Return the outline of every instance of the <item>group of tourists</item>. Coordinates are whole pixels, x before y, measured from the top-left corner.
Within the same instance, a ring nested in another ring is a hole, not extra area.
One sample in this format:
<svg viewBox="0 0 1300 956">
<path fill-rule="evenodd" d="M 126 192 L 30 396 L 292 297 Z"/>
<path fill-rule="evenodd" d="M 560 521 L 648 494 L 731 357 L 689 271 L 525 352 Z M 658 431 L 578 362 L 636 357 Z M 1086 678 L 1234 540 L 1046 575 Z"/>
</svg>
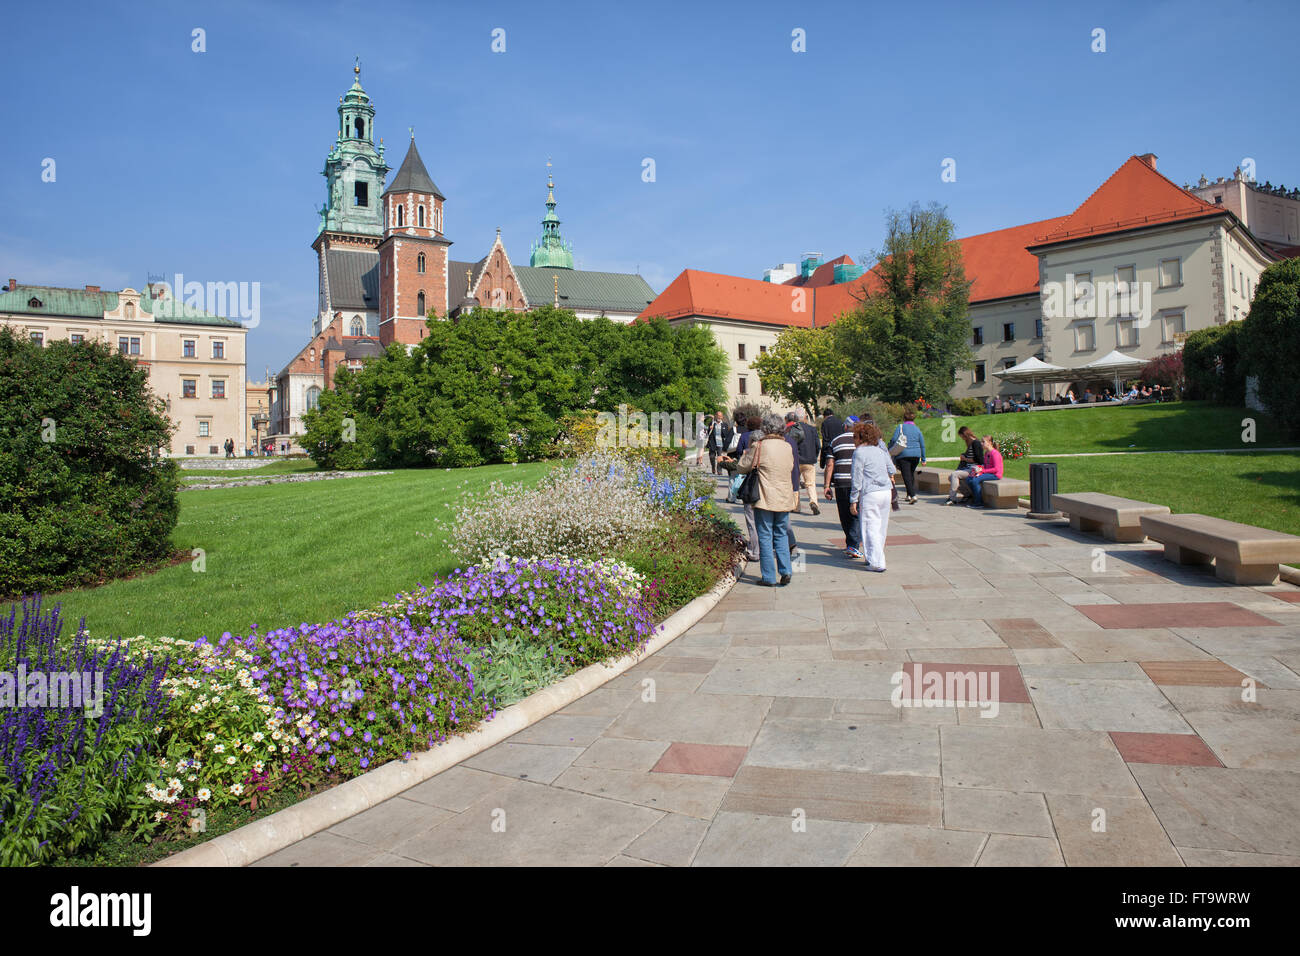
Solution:
<svg viewBox="0 0 1300 956">
<path fill-rule="evenodd" d="M 916 468 L 926 462 L 925 439 L 915 422 L 916 408 L 908 406 L 888 442 L 869 413 L 840 419 L 828 408 L 823 410 L 820 428 L 813 426 L 802 409 L 781 416 L 773 414 L 727 420 L 721 411 L 699 434 L 697 465 L 707 450 L 712 474 L 728 476 L 728 502 L 744 504 L 748 558 L 760 562 L 761 586 L 782 586 L 790 582 L 793 561 L 800 554 L 789 519 L 791 513 L 801 512 L 805 498 L 813 515 L 820 514 L 816 467 L 825 469 L 821 493 L 826 501 L 835 503 L 845 538 L 845 557 L 864 561 L 868 572 L 883 573 L 886 569 L 885 546 L 890 511 L 900 508 L 896 477 L 901 475 L 907 504 L 916 504 Z"/>
</svg>

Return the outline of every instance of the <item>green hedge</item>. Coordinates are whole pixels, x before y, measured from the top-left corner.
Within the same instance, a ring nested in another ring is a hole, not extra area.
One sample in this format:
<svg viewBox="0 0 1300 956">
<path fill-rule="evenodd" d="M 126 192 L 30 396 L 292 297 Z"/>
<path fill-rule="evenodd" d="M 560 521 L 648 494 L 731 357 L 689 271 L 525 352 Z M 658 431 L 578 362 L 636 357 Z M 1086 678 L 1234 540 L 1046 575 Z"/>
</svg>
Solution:
<svg viewBox="0 0 1300 956">
<path fill-rule="evenodd" d="M 1240 347 L 1248 374 L 1258 378 L 1258 397 L 1291 438 L 1300 437 L 1300 388 L 1296 384 L 1297 360 L 1300 356 L 1300 258 L 1293 258 L 1270 266 L 1261 275 L 1249 314 L 1241 324 Z"/>
<path fill-rule="evenodd" d="M 158 399 L 148 391 L 146 371 L 101 343 L 56 341 L 43 348 L 6 326 L 0 331 L 0 509 L 0 596 L 55 590 L 127 573 L 168 556 L 178 513 L 178 471 L 175 463 L 161 456 L 173 429 Z"/>
<path fill-rule="evenodd" d="M 1238 321 L 1220 326 L 1213 326 L 1191 333 L 1187 337 L 1182 354 L 1187 398 L 1239 406 L 1244 404 L 1246 375 L 1240 351 L 1242 325 Z"/>
</svg>

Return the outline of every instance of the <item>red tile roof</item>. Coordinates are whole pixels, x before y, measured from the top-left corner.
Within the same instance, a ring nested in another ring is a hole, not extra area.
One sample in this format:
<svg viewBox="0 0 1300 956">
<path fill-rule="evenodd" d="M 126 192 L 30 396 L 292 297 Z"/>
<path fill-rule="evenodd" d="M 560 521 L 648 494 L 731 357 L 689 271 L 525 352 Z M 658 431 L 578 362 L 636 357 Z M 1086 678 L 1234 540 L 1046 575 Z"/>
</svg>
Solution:
<svg viewBox="0 0 1300 956">
<path fill-rule="evenodd" d="M 1031 249 L 1050 244 L 1174 221 L 1226 213 L 1222 208 L 1198 199 L 1157 172 L 1146 160 L 1133 155 L 1071 214 L 959 239 L 966 276 L 972 280 L 971 304 L 1039 292 L 1039 258 Z M 874 270 L 851 282 L 833 284 L 833 265 L 853 261 L 846 255 L 820 265 L 806 281 L 801 276 L 780 285 L 742 277 L 686 270 L 638 316 L 674 318 L 697 315 L 781 325 L 810 325 L 825 326 L 856 306 L 866 290 L 877 291 L 881 282 Z M 803 311 L 794 311 L 793 286 L 807 296 Z"/>
<path fill-rule="evenodd" d="M 1132 156 L 1059 226 L 1036 237 L 1030 247 L 1095 236 L 1169 222 L 1225 213 L 1223 207 L 1211 204 L 1189 193 L 1159 173 L 1142 158 Z"/>
</svg>

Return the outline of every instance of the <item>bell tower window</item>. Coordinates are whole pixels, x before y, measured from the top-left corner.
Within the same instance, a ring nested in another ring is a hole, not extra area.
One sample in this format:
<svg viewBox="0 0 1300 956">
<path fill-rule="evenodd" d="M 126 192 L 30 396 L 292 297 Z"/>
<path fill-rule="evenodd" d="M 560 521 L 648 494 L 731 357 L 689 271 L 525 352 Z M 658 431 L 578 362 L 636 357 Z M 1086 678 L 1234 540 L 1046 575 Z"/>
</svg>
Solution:
<svg viewBox="0 0 1300 956">
<path fill-rule="evenodd" d="M 351 323 L 351 335 L 358 338 L 364 334 L 364 324 L 362 320 L 359 316 L 354 316 L 354 317 Z"/>
<path fill-rule="evenodd" d="M 417 271 L 420 275 L 425 273 L 426 259 L 424 253 L 419 253 L 417 260 Z"/>
<path fill-rule="evenodd" d="M 425 226 L 425 210 L 422 204 L 418 209 L 417 215 L 418 221 L 418 226 L 422 228 Z"/>
<path fill-rule="evenodd" d="M 354 187 L 354 205 L 358 207 L 368 207 L 368 184 L 363 182 L 357 181 Z"/>
<path fill-rule="evenodd" d="M 354 122 L 354 136 L 358 139 L 365 139 L 365 124 L 364 120 L 360 118 L 356 118 Z"/>
<path fill-rule="evenodd" d="M 425 293 L 421 290 L 417 296 L 417 311 L 419 315 L 423 317 L 426 312 L 425 301 Z"/>
<path fill-rule="evenodd" d="M 404 206 L 400 204 L 397 207 L 397 225 L 400 229 L 404 224 Z"/>
</svg>

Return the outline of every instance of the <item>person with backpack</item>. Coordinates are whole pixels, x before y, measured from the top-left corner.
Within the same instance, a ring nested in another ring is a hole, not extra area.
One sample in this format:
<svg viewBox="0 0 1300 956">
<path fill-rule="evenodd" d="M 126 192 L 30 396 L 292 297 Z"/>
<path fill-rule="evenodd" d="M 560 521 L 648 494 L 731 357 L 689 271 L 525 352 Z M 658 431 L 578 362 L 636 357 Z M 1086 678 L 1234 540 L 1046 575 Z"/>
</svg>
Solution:
<svg viewBox="0 0 1300 956">
<path fill-rule="evenodd" d="M 898 471 L 902 474 L 906 490 L 907 502 L 914 505 L 917 501 L 915 471 L 918 466 L 926 461 L 924 437 L 914 421 L 916 410 L 914 405 L 909 404 L 904 407 L 904 421 L 897 426 L 889 442 L 891 453 L 895 455 Z M 898 451 L 894 451 L 894 446 L 900 446 Z"/>
<path fill-rule="evenodd" d="M 785 432 L 781 418 L 774 414 L 764 416 L 761 423 L 761 434 L 756 434 L 738 464 L 738 470 L 745 474 L 757 472 L 758 497 L 754 505 L 761 574 L 760 586 L 784 586 L 790 582 L 793 569 L 790 559 L 795 555 L 788 542 L 789 513 L 797 507 L 798 463 Z"/>
<path fill-rule="evenodd" d="M 817 501 L 815 468 L 821 452 L 820 438 L 816 429 L 806 421 L 806 414 L 801 408 L 786 414 L 787 436 L 793 438 L 792 447 L 796 454 L 800 475 L 800 501 L 796 511 L 802 513 L 802 497 L 805 490 L 809 500 L 811 512 L 815 515 L 820 515 L 820 509 Z"/>
</svg>

